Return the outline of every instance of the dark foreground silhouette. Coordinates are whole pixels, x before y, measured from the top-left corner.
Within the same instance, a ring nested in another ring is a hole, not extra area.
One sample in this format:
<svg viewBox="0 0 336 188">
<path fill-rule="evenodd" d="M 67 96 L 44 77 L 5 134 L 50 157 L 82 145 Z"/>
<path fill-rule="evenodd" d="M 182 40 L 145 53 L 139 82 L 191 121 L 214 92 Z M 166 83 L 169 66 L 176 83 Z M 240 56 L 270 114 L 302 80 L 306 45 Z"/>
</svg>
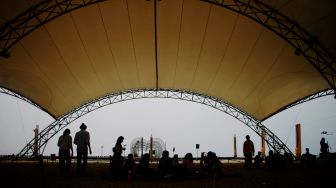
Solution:
<svg viewBox="0 0 336 188">
<path fill-rule="evenodd" d="M 172 187 L 176 188 L 183 187 L 195 187 L 199 188 L 224 187 L 284 187 L 329 187 L 335 183 L 333 179 L 335 168 L 321 165 L 317 165 L 310 168 L 303 168 L 298 165 L 291 168 L 276 170 L 278 171 L 271 171 L 264 167 L 259 168 L 245 169 L 243 162 L 239 163 L 235 163 L 226 161 L 222 161 L 222 175 L 218 177 L 195 178 L 179 180 L 165 179 L 158 179 L 149 181 L 141 180 L 113 180 L 104 178 L 104 174 L 109 168 L 109 164 L 101 162 L 89 161 L 87 173 L 85 176 L 77 176 L 76 171 L 76 165 L 74 162 L 71 164 L 69 176 L 65 177 L 61 176 L 59 172 L 58 162 L 48 162 L 44 161 L 42 169 L 37 162 L 33 161 L 28 162 L 22 161 L 14 163 L 3 161 L 0 164 L 0 176 L 2 185 L 6 185 L 9 187 L 82 187 L 80 188 L 92 187 L 165 187 L 163 188 Z M 150 164 L 154 169 L 158 164 Z"/>
</svg>

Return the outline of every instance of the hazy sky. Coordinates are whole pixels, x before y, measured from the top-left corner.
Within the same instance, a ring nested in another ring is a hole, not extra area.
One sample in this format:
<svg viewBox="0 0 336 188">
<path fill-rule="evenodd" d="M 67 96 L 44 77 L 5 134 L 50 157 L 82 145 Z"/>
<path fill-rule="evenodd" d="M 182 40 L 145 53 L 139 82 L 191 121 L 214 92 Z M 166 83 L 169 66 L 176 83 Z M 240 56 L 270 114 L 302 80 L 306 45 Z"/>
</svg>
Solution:
<svg viewBox="0 0 336 188">
<path fill-rule="evenodd" d="M 199 156 L 201 152 L 214 151 L 219 156 L 233 156 L 233 138 L 235 133 L 237 137 L 237 144 L 238 156 L 242 156 L 242 144 L 245 139 L 245 135 L 249 134 L 257 150 L 260 150 L 261 140 L 251 129 L 234 118 L 220 111 L 207 106 L 196 103 L 173 99 L 137 99 L 107 106 L 83 116 L 68 126 L 73 137 L 82 122 L 88 125 L 87 131 L 90 131 L 93 155 L 112 155 L 112 149 L 118 136 L 123 135 L 125 139 L 123 144 L 126 144 L 126 153 L 130 152 L 129 146 L 134 138 L 143 137 L 149 141 L 150 134 L 166 142 L 166 149 L 173 155 L 172 147 L 176 147 L 175 153 L 181 157 L 190 151 L 196 158 L 197 152 L 195 145 L 200 143 Z M 309 147 L 312 154 L 319 154 L 319 142 L 322 136 L 329 142 L 331 152 L 336 152 L 336 100 L 331 96 L 327 96 L 306 103 L 285 111 L 265 121 L 264 124 L 284 141 L 293 152 L 295 148 L 295 123 L 301 123 L 302 139 L 302 149 Z M 21 100 L 4 94 L 0 94 L 0 124 L 1 128 L 0 137 L 0 154 L 16 154 L 33 138 L 35 125 L 39 125 L 40 131 L 54 121 L 48 114 Z M 63 130 L 49 141 L 44 154 L 59 153 L 56 144 L 58 137 L 62 134 Z M 322 135 L 321 131 L 327 131 L 331 135 Z"/>
</svg>

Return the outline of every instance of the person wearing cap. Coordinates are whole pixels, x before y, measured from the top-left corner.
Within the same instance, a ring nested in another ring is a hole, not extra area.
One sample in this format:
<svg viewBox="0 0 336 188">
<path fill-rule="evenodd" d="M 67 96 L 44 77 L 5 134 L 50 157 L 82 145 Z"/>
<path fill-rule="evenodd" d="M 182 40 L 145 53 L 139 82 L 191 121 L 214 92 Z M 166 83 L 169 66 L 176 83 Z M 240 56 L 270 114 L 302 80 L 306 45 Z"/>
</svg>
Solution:
<svg viewBox="0 0 336 188">
<path fill-rule="evenodd" d="M 90 135 L 88 131 L 86 131 L 87 126 L 83 123 L 82 123 L 80 127 L 80 131 L 78 131 L 75 135 L 74 139 L 74 143 L 77 147 L 77 174 L 80 175 L 85 173 L 86 171 L 87 164 L 88 148 L 91 155 L 92 153 L 90 145 Z"/>
</svg>

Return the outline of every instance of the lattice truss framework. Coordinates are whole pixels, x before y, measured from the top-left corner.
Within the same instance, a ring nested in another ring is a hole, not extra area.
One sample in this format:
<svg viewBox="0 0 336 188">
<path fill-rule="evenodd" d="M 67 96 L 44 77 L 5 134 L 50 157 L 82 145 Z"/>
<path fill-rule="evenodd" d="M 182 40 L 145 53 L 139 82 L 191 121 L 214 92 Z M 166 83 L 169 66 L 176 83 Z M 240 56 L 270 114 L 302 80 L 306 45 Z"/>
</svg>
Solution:
<svg viewBox="0 0 336 188">
<path fill-rule="evenodd" d="M 203 104 L 221 111 L 235 118 L 253 130 L 257 134 L 261 136 L 263 131 L 266 133 L 265 140 L 269 147 L 279 152 L 287 152 L 292 154 L 291 150 L 272 132 L 258 120 L 252 116 L 228 103 L 216 98 L 192 92 L 186 91 L 167 89 L 161 89 L 157 90 L 149 89 L 142 89 L 138 90 L 134 90 L 119 92 L 94 100 L 75 109 L 65 115 L 62 116 L 39 133 L 38 143 L 39 149 L 41 149 L 43 153 L 47 143 L 51 138 L 69 124 L 88 113 L 108 105 L 130 100 L 146 98 L 163 98 L 178 99 Z M 36 142 L 33 138 L 20 152 L 17 156 L 22 157 L 26 156 L 31 157 L 34 155 L 33 146 Z"/>
<path fill-rule="evenodd" d="M 38 141 L 41 149 L 43 146 L 43 151 L 48 141 L 63 128 L 80 117 L 92 111 L 111 104 L 134 99 L 149 98 L 168 98 L 184 100 L 204 104 L 224 112 L 239 120 L 248 126 L 260 136 L 261 136 L 263 128 L 267 128 L 261 124 L 261 122 L 252 117 L 233 106 L 218 99 L 211 97 L 191 92 L 175 90 L 165 89 L 159 90 L 146 89 L 142 90 L 135 90 L 120 92 L 95 100 L 76 109 L 61 117 L 40 132 Z M 334 90 L 325 90 L 297 101 L 279 110 L 277 113 L 302 103 L 322 97 L 336 94 Z M 277 152 L 282 150 L 288 152 L 289 148 L 285 147 L 287 150 L 281 148 L 281 146 L 284 145 L 282 141 L 276 137 L 276 139 L 270 138 L 276 135 L 269 130 L 270 135 L 267 135 L 266 140 L 270 147 L 275 149 L 279 148 Z M 32 147 L 36 144 L 33 138 L 20 152 L 18 156 L 22 157 L 27 156 L 31 158 L 34 152 Z M 39 106 L 28 99 L 10 90 L 0 87 L 0 93 L 9 95 L 18 98 L 35 106 L 41 109 Z M 278 140 L 282 145 L 278 146 L 276 140 Z"/>
<path fill-rule="evenodd" d="M 5 88 L 0 87 L 0 93 L 12 96 L 22 100 L 42 110 L 44 109 L 38 105 L 25 97 L 19 94 Z"/>
<path fill-rule="evenodd" d="M 317 38 L 313 36 L 306 31 L 299 25 L 277 11 L 257 0 L 232 0 L 228 1 L 210 0 L 200 0 L 210 3 L 229 9 L 245 16 L 261 24 L 275 33 L 292 45 L 298 54 L 303 55 L 322 75 L 331 87 L 334 93 L 335 88 L 335 59 L 331 53 L 319 42 Z M 68 12 L 88 5 L 104 1 L 106 0 L 46 0 L 38 4 L 32 8 L 21 14 L 0 29 L 0 56 L 7 58 L 9 57 L 9 49 L 27 35 L 44 24 Z M 63 116 L 41 132 L 41 137 L 40 141 L 44 147 L 47 141 L 54 135 L 55 131 L 62 129 L 64 126 L 78 118 L 82 115 L 94 110 L 98 106 L 106 104 L 116 99 L 109 98 L 98 102 L 93 102 L 92 106 L 88 106 L 78 109 L 82 111 L 71 112 Z M 265 128 L 261 123 L 245 113 L 233 107 L 232 109 L 224 104 L 219 106 L 217 101 L 210 101 L 210 98 L 206 98 L 206 100 L 200 103 L 216 108 L 227 113 L 236 118 L 254 130 L 260 135 L 260 129 Z M 275 135 L 268 130 L 269 132 L 266 131 L 266 141 L 276 150 L 283 150 L 291 153 L 289 149 L 276 137 L 270 139 L 271 135 Z M 20 155 L 26 155 L 31 149 L 32 143 L 29 143 L 20 153 Z M 189 95 L 187 94 L 180 94 L 187 98 L 181 100 L 187 100 Z M 199 96 L 199 94 L 195 95 L 191 94 L 193 96 Z M 159 99 L 164 97 L 157 96 Z M 194 102 L 198 101 L 189 100 Z"/>
<path fill-rule="evenodd" d="M 85 6 L 104 1 L 107 0 L 47 0 L 43 1 L 30 9 L 24 12 L 5 25 L 0 29 L 0 56 L 7 58 L 9 57 L 9 49 L 19 41 L 30 33 L 44 24 L 64 14 Z"/>
<path fill-rule="evenodd" d="M 325 90 L 311 95 L 304 98 L 298 100 L 278 110 L 265 118 L 266 119 L 260 120 L 263 121 L 281 112 L 285 110 L 293 107 L 300 104 L 316 99 L 322 97 L 326 96 L 333 95 L 336 100 L 336 92 L 334 90 L 328 89 L 330 90 Z"/>
</svg>

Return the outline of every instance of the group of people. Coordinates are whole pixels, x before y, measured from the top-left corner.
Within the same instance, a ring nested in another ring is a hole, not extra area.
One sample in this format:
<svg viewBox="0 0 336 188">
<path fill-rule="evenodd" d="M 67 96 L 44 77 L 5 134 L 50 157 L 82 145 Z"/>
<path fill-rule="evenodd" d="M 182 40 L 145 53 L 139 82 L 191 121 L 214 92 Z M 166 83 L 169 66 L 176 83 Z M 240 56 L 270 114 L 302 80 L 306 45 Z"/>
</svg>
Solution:
<svg viewBox="0 0 336 188">
<path fill-rule="evenodd" d="M 325 138 L 321 138 L 320 143 L 320 151 L 319 158 L 322 164 L 327 164 L 329 161 L 329 146 L 327 142 L 326 143 Z M 301 157 L 301 166 L 308 167 L 314 166 L 316 163 L 316 156 L 311 154 L 308 147 L 307 149 L 306 147 L 306 151 Z"/>
<path fill-rule="evenodd" d="M 112 149 L 113 153 L 108 174 L 110 178 L 119 179 L 127 178 L 128 179 L 147 179 L 160 178 L 167 179 L 171 178 L 180 179 L 190 178 L 198 176 L 214 176 L 221 173 L 222 165 L 214 152 L 202 153 L 199 169 L 195 169 L 192 153 L 187 153 L 183 158 L 182 163 L 179 163 L 177 154 L 175 154 L 173 158 L 170 157 L 168 151 L 163 151 L 162 156 L 156 169 L 150 166 L 150 153 L 145 153 L 137 165 L 135 162 L 132 154 L 128 155 L 126 160 L 122 155 L 123 150 L 122 143 L 125 137 L 121 136 L 117 140 L 115 145 Z M 65 129 L 63 133 L 59 138 L 57 144 L 59 148 L 59 163 L 61 174 L 66 177 L 69 174 L 69 170 L 73 153 L 73 144 L 77 145 L 77 166 L 76 170 L 78 175 L 82 175 L 86 174 L 88 153 L 92 154 L 90 143 L 90 135 L 88 131 L 86 131 L 87 127 L 83 122 L 80 126 L 80 130 L 75 135 L 73 142 L 69 129 Z"/>
<path fill-rule="evenodd" d="M 256 168 L 260 168 L 263 161 L 264 161 L 265 165 L 266 168 L 272 170 L 282 168 L 293 167 L 294 163 L 293 156 L 290 154 L 286 152 L 283 154 L 278 153 L 272 151 L 274 150 L 270 150 L 265 158 L 264 159 L 260 151 L 254 158 L 254 163 Z M 243 151 L 245 159 L 245 168 L 249 170 L 252 166 L 253 157 L 255 152 L 253 143 L 250 139 L 249 135 L 246 135 L 246 140 L 243 145 Z M 319 157 L 322 162 L 322 163 L 326 164 L 328 162 L 329 150 L 329 146 L 327 142 L 326 144 L 325 138 L 322 138 L 320 142 L 320 153 Z M 301 166 L 312 166 L 314 165 L 316 161 L 316 157 L 309 152 L 309 148 L 306 148 L 306 152 L 301 156 L 300 161 Z"/>
<path fill-rule="evenodd" d="M 143 154 L 138 164 L 135 163 L 133 155 L 131 154 L 128 155 L 127 159 L 124 159 L 121 154 L 124 149 L 121 144 L 125 137 L 120 136 L 117 141 L 113 150 L 113 154 L 110 165 L 109 172 L 107 177 L 113 179 L 140 179 L 144 180 L 165 179 L 189 179 L 195 177 L 212 177 L 220 174 L 222 169 L 222 165 L 214 152 L 202 153 L 202 155 L 199 168 L 196 169 L 193 161 L 194 159 L 192 153 L 187 153 L 182 160 L 182 163 L 179 163 L 178 159 L 178 155 L 176 154 L 171 158 L 167 150 L 162 151 L 162 156 L 159 160 L 158 165 L 155 167 L 150 165 L 150 154 L 148 153 Z"/>
<path fill-rule="evenodd" d="M 254 143 L 250 140 L 250 136 L 248 135 L 246 135 L 246 139 L 244 143 L 243 144 L 243 153 L 245 158 L 244 159 L 245 168 L 247 169 L 251 169 L 253 160 L 256 168 L 260 168 L 263 161 L 265 160 L 265 163 L 268 167 L 274 164 L 274 161 L 275 157 L 273 157 L 273 151 L 271 150 L 269 151 L 269 155 L 264 159 L 261 152 L 259 151 L 257 155 L 254 157 L 255 152 Z"/>
<path fill-rule="evenodd" d="M 83 122 L 80 127 L 80 131 L 78 131 L 75 135 L 73 144 L 74 143 L 77 147 L 77 175 L 82 175 L 86 173 L 87 163 L 88 151 L 90 154 L 92 153 L 90 143 L 90 135 L 88 131 L 86 131 L 87 127 Z M 70 135 L 70 131 L 69 129 L 65 129 L 63 133 L 64 134 L 59 137 L 57 144 L 59 148 L 59 164 L 62 176 L 66 176 L 69 174 L 69 170 L 71 162 L 71 158 L 73 155 L 72 137 Z"/>
<path fill-rule="evenodd" d="M 157 169 L 150 168 L 150 155 L 147 153 L 144 154 L 138 164 L 136 165 L 132 154 L 128 155 L 126 160 L 122 155 L 123 150 L 122 143 L 125 137 L 121 136 L 117 140 L 115 145 L 112 150 L 113 154 L 110 165 L 109 172 L 109 177 L 117 179 L 121 179 L 125 178 L 132 179 L 136 178 L 149 179 L 155 177 L 168 179 L 166 178 L 190 178 L 196 176 L 208 176 L 212 177 L 221 173 L 222 169 L 222 165 L 215 153 L 210 151 L 206 154 L 202 152 L 199 168 L 195 169 L 193 162 L 193 157 L 191 153 L 187 153 L 184 157 L 181 164 L 179 164 L 177 155 L 171 158 L 168 151 L 163 151 L 162 156 L 159 162 Z M 265 166 L 270 169 L 273 169 L 280 166 L 286 166 L 293 165 L 293 157 L 288 153 L 281 155 L 270 150 L 267 157 L 263 158 L 260 151 L 254 158 L 255 149 L 253 143 L 250 139 L 250 135 L 246 135 L 246 140 L 243 145 L 243 152 L 245 159 L 245 169 L 251 169 L 253 159 L 256 168 L 260 168 L 263 161 L 265 161 Z M 86 173 L 88 153 L 92 154 L 90 143 L 90 135 L 88 131 L 86 131 L 87 127 L 83 122 L 80 126 L 80 130 L 75 135 L 73 143 L 77 146 L 77 175 L 83 175 Z M 69 129 L 65 129 L 62 135 L 59 137 L 57 145 L 59 146 L 59 163 L 61 174 L 65 176 L 69 175 L 69 169 L 73 152 L 72 139 Z M 323 137 L 320 142 L 321 148 L 320 158 L 325 162 L 327 161 L 330 148 Z M 309 149 L 306 147 L 306 152 L 301 158 L 302 162 L 309 161 L 312 155 L 309 153 Z"/>
</svg>

